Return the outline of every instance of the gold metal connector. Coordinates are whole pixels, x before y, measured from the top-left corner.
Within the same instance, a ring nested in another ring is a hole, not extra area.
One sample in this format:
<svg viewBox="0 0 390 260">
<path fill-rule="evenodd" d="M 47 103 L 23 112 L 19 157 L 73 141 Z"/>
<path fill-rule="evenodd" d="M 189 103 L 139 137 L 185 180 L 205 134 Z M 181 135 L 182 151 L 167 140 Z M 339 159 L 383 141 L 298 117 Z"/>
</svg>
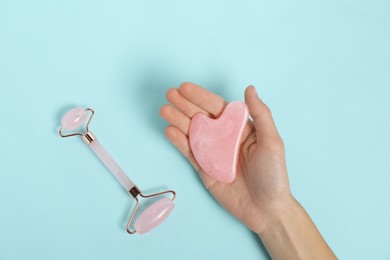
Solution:
<svg viewBox="0 0 390 260">
<path fill-rule="evenodd" d="M 82 140 L 83 139 L 85 143 L 89 144 L 97 138 L 90 132 L 87 132 L 86 134 L 82 136 Z"/>
</svg>

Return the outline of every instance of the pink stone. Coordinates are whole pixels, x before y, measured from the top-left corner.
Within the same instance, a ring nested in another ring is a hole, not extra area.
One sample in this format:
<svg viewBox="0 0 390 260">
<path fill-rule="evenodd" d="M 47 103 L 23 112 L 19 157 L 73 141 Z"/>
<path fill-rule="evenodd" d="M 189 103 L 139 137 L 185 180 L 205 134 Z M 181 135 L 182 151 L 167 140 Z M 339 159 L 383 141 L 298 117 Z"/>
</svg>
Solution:
<svg viewBox="0 0 390 260">
<path fill-rule="evenodd" d="M 69 110 L 63 117 L 61 121 L 62 127 L 64 129 L 70 131 L 78 128 L 84 123 L 86 116 L 86 112 L 84 108 L 80 107 L 76 107 L 76 108 Z"/>
<path fill-rule="evenodd" d="M 139 234 L 143 234 L 148 232 L 158 226 L 170 215 L 173 210 L 175 206 L 172 200 L 168 198 L 163 198 L 155 202 L 142 212 L 140 216 L 137 219 L 134 224 L 134 228 Z"/>
<path fill-rule="evenodd" d="M 218 119 L 212 119 L 201 113 L 196 114 L 191 121 L 189 129 L 189 139 L 191 148 L 195 158 L 201 167 L 209 176 L 218 181 L 226 183 L 233 182 L 237 174 L 237 164 L 241 140 L 244 128 L 248 120 L 248 109 L 246 104 L 239 101 L 236 101 L 229 104 Z"/>
</svg>

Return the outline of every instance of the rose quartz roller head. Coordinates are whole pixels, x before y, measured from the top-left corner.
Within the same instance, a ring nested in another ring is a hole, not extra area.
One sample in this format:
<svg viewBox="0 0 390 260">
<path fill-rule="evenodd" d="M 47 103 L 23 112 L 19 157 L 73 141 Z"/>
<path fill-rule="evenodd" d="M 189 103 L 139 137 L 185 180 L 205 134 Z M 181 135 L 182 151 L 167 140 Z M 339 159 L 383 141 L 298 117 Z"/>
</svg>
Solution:
<svg viewBox="0 0 390 260">
<path fill-rule="evenodd" d="M 170 214 L 173 210 L 175 206 L 173 202 L 177 194 L 172 190 L 169 190 L 157 193 L 146 195 L 144 195 L 125 173 L 104 148 L 96 138 L 89 130 L 89 124 L 95 112 L 89 108 L 86 109 L 78 107 L 67 112 L 63 117 L 61 121 L 62 126 L 59 131 L 60 136 L 65 138 L 66 137 L 80 135 L 85 142 L 96 154 L 126 190 L 136 201 L 136 203 L 131 215 L 126 226 L 127 232 L 131 234 L 138 232 L 139 234 L 143 234 L 160 225 Z M 133 220 L 139 204 L 139 196 L 143 198 L 148 198 L 162 195 L 168 193 L 172 194 L 172 198 L 165 197 L 152 204 L 141 213 L 134 223 L 133 228 L 131 226 Z M 86 120 L 88 111 L 90 114 L 89 118 L 85 126 L 85 131 L 81 132 L 76 132 L 65 134 L 62 131 L 72 131 L 81 128 Z"/>
</svg>

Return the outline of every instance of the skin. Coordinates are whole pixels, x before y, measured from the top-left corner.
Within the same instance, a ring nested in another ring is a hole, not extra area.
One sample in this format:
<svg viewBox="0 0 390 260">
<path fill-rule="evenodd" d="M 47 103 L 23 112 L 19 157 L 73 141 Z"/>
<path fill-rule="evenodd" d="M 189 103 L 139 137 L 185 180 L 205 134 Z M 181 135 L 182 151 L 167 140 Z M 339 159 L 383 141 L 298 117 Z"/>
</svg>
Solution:
<svg viewBox="0 0 390 260">
<path fill-rule="evenodd" d="M 239 155 L 237 177 L 232 183 L 221 183 L 211 178 L 203 171 L 194 158 L 189 144 L 188 133 L 191 118 L 197 113 L 203 113 L 213 118 L 219 118 L 227 103 L 223 98 L 193 83 L 182 83 L 179 88 L 172 88 L 167 91 L 166 98 L 170 103 L 161 107 L 160 114 L 169 124 L 165 132 L 170 141 L 188 160 L 197 171 L 205 186 L 217 201 L 231 214 L 247 226 L 251 230 L 259 235 L 272 258 L 279 259 L 337 259 L 334 255 L 304 209 L 295 199 L 291 193 L 286 165 L 284 144 L 277 130 L 270 110 L 258 96 L 254 87 L 250 85 L 245 91 L 245 101 L 248 106 L 253 121 L 249 119 L 243 134 Z"/>
</svg>

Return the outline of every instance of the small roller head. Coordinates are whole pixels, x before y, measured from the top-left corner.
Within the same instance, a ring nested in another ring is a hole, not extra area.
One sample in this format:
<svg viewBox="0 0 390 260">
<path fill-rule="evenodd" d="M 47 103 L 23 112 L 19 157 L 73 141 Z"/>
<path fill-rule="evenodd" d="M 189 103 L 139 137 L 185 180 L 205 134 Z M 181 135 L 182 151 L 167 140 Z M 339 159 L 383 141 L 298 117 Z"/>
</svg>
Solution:
<svg viewBox="0 0 390 260">
<path fill-rule="evenodd" d="M 62 127 L 64 130 L 71 131 L 76 129 L 80 127 L 84 124 L 87 114 L 84 108 L 80 107 L 77 107 L 70 110 L 63 116 L 61 121 Z"/>
</svg>

